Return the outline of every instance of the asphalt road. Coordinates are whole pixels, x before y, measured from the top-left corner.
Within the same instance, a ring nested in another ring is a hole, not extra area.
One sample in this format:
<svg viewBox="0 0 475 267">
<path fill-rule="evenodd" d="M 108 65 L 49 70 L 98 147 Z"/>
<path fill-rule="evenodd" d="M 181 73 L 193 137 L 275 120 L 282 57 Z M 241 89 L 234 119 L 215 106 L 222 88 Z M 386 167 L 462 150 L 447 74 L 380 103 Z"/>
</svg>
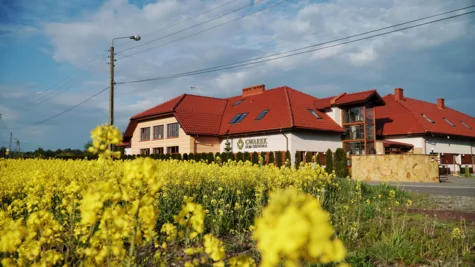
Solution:
<svg viewBox="0 0 475 267">
<path fill-rule="evenodd" d="M 441 183 L 411 183 L 389 182 L 390 185 L 409 191 L 420 193 L 440 195 L 459 196 L 468 196 L 475 197 L 475 178 L 464 178 L 450 177 L 446 180 Z M 369 184 L 381 184 L 378 182 L 369 182 Z"/>
</svg>

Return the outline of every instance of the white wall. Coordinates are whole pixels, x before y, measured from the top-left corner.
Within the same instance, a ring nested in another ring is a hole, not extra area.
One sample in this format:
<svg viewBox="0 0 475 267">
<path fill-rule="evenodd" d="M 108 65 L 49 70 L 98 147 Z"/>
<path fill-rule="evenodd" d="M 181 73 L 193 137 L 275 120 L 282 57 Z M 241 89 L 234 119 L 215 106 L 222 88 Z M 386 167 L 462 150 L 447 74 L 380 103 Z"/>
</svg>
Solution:
<svg viewBox="0 0 475 267">
<path fill-rule="evenodd" d="M 327 115 L 335 121 L 338 125 L 342 126 L 341 115 L 341 109 L 340 109 L 336 107 L 332 107 L 330 111 L 326 112 Z"/>
<path fill-rule="evenodd" d="M 229 140 L 233 149 L 233 153 L 242 152 L 242 153 L 247 152 L 253 153 L 252 152 L 282 151 L 286 151 L 286 138 L 281 134 L 271 134 L 267 135 L 258 135 L 254 136 L 233 138 L 229 138 Z M 248 143 L 254 141 L 257 139 L 265 139 L 265 147 L 255 147 L 251 144 Z M 227 138 L 222 138 L 220 146 L 220 152 L 224 152 L 225 145 Z M 242 149 L 239 149 L 237 144 L 240 139 L 245 143 Z"/>
<path fill-rule="evenodd" d="M 322 133 L 302 132 L 294 132 L 289 135 L 289 150 L 291 154 L 293 163 L 296 151 L 306 151 L 325 152 L 330 148 L 334 153 L 337 148 L 342 148 L 341 134 Z"/>
<path fill-rule="evenodd" d="M 127 155 L 131 155 L 132 153 L 132 152 L 131 148 L 125 148 L 124 150 L 124 154 Z"/>
<path fill-rule="evenodd" d="M 462 154 L 475 154 L 475 141 L 463 140 L 457 140 L 438 137 L 427 138 L 427 149 L 429 154 L 433 148 L 433 152 L 438 154 L 445 153 L 460 154 L 454 157 L 457 164 L 461 164 Z M 460 170 L 459 166 L 452 164 L 448 166 L 452 172 L 456 171 L 459 172 Z"/>
</svg>

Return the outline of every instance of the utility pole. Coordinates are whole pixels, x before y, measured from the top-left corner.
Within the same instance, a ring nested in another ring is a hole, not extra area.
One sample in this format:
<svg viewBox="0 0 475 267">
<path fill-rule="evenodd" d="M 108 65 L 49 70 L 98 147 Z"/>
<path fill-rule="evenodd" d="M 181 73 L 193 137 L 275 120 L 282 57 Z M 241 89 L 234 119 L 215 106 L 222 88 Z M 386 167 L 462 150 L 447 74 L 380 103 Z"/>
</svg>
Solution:
<svg viewBox="0 0 475 267">
<path fill-rule="evenodd" d="M 109 109 L 110 113 L 109 124 L 112 125 L 114 124 L 114 69 L 115 65 L 114 52 L 114 47 L 112 42 L 112 46 L 110 48 L 110 57 L 109 55 L 110 61 L 109 63 L 110 65 L 110 105 Z"/>
<path fill-rule="evenodd" d="M 9 151 L 13 150 L 12 149 L 12 133 L 10 130 L 10 138 L 9 147 Z"/>
</svg>

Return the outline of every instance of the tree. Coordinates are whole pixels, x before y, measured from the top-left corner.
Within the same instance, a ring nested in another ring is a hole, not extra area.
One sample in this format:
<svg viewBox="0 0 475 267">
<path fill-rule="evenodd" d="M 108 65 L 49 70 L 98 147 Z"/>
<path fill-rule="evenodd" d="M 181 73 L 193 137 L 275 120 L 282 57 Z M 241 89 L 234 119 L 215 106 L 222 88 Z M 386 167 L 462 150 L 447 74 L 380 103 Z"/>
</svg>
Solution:
<svg viewBox="0 0 475 267">
<path fill-rule="evenodd" d="M 207 160 L 208 164 L 211 164 L 214 160 L 214 154 L 211 152 L 209 152 L 207 156 Z"/>
<path fill-rule="evenodd" d="M 334 162 L 335 168 L 336 176 L 342 178 L 347 177 L 348 173 L 347 167 L 346 165 L 347 159 L 345 151 L 341 148 L 337 148 L 335 152 L 335 164 Z"/>
<path fill-rule="evenodd" d="M 275 152 L 271 151 L 267 153 L 269 153 L 268 162 L 268 164 L 275 164 L 275 160 L 274 153 Z"/>
<path fill-rule="evenodd" d="M 326 162 L 325 171 L 330 174 L 333 170 L 333 154 L 331 150 L 329 148 L 326 153 Z"/>
<path fill-rule="evenodd" d="M 252 160 L 251 160 L 253 164 L 258 164 L 259 162 L 259 156 L 257 152 L 253 152 L 252 155 Z"/>
<path fill-rule="evenodd" d="M 281 151 L 277 151 L 275 152 L 276 162 L 276 166 L 280 168 L 282 165 L 282 153 Z"/>
<path fill-rule="evenodd" d="M 301 159 L 300 156 L 301 158 L 301 153 L 300 151 L 296 151 L 295 156 L 295 167 L 297 170 L 300 166 Z"/>
<path fill-rule="evenodd" d="M 236 156 L 236 160 L 237 162 L 242 161 L 243 161 L 243 156 L 242 152 L 239 151 Z"/>
<path fill-rule="evenodd" d="M 245 153 L 244 151 L 244 156 L 243 160 L 244 162 L 249 161 L 250 161 L 250 153 L 246 151 Z"/>
<path fill-rule="evenodd" d="M 312 161 L 312 157 L 311 152 L 306 151 L 308 152 L 306 152 L 306 157 L 305 161 L 306 163 L 310 163 Z"/>
<path fill-rule="evenodd" d="M 261 156 L 263 160 L 263 165 L 264 165 L 268 164 L 266 162 L 266 154 L 268 153 L 264 152 L 261 152 Z"/>
<path fill-rule="evenodd" d="M 288 167 L 292 166 L 291 165 L 291 155 L 289 150 L 288 149 L 285 153 L 285 163 L 288 164 Z"/>
</svg>

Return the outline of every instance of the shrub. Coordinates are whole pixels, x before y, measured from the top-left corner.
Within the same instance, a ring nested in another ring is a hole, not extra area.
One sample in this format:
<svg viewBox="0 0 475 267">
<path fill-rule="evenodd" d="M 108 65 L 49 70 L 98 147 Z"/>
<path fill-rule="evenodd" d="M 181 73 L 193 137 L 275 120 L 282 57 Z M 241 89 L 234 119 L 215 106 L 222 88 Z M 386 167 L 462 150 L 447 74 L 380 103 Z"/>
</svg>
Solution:
<svg viewBox="0 0 475 267">
<path fill-rule="evenodd" d="M 263 163 L 261 164 L 265 165 L 266 163 L 266 154 L 268 153 L 264 152 L 261 152 L 261 156 L 263 160 Z"/>
<path fill-rule="evenodd" d="M 176 159 L 181 160 L 182 160 L 182 155 L 179 153 L 176 154 Z"/>
<path fill-rule="evenodd" d="M 250 161 L 250 153 L 246 151 L 247 152 L 244 152 L 243 156 L 243 160 L 244 162 L 249 161 Z"/>
<path fill-rule="evenodd" d="M 229 157 L 230 153 L 223 152 L 223 154 L 222 152 L 220 156 L 222 161 L 223 162 L 227 162 Z"/>
<path fill-rule="evenodd" d="M 228 159 L 232 159 L 230 160 L 234 161 L 236 160 L 235 154 L 234 153 L 230 153 L 228 154 L 227 155 Z"/>
<path fill-rule="evenodd" d="M 183 160 L 187 161 L 188 159 L 188 155 L 189 154 L 185 153 L 183 155 Z"/>
<path fill-rule="evenodd" d="M 322 162 L 321 157 L 321 155 L 318 151 L 316 154 L 316 163 L 320 165 L 322 165 L 321 162 Z"/>
<path fill-rule="evenodd" d="M 243 156 L 242 152 L 238 152 L 236 156 L 236 161 L 239 161 L 237 162 L 242 161 L 243 161 Z"/>
<path fill-rule="evenodd" d="M 269 151 L 271 152 L 267 152 L 269 153 L 268 160 L 268 164 L 275 164 L 275 160 L 274 153 L 273 151 Z"/>
<path fill-rule="evenodd" d="M 282 152 L 280 151 L 276 151 L 275 153 L 276 161 L 276 165 L 277 167 L 281 167 L 283 165 L 282 158 Z"/>
<path fill-rule="evenodd" d="M 202 152 L 201 155 L 200 160 L 203 160 L 207 162 L 208 160 L 208 153 L 204 152 Z"/>
<path fill-rule="evenodd" d="M 189 153 L 188 158 L 188 160 L 195 160 L 195 157 L 194 153 Z"/>
<path fill-rule="evenodd" d="M 212 163 L 214 160 L 214 154 L 211 152 L 209 152 L 207 158 L 208 164 Z"/>
<path fill-rule="evenodd" d="M 298 169 L 300 165 L 301 160 L 300 155 L 301 155 L 300 151 L 296 151 L 295 156 L 295 168 Z"/>
<path fill-rule="evenodd" d="M 308 163 L 312 161 L 312 157 L 311 152 L 308 152 L 307 150 L 306 155 L 306 160 L 305 158 L 306 163 Z"/>
<path fill-rule="evenodd" d="M 252 160 L 251 160 L 253 164 L 258 164 L 259 162 L 259 156 L 257 152 L 253 152 L 252 155 Z"/>
<path fill-rule="evenodd" d="M 287 161 L 289 165 L 288 167 L 290 167 L 291 161 L 291 155 L 289 150 L 288 149 L 285 153 L 285 162 L 287 165 Z"/>
<path fill-rule="evenodd" d="M 334 170 L 333 165 L 333 154 L 331 150 L 329 148 L 326 153 L 326 162 L 325 171 L 329 173 L 330 173 Z"/>
<path fill-rule="evenodd" d="M 216 152 L 215 155 L 215 159 L 219 158 L 218 157 L 222 160 L 221 153 L 220 152 Z"/>
<path fill-rule="evenodd" d="M 346 154 L 344 150 L 342 148 L 338 148 L 335 152 L 335 161 L 334 165 L 336 174 L 337 177 L 341 177 L 342 178 L 347 177 L 348 173 L 346 164 L 347 160 Z"/>
</svg>

